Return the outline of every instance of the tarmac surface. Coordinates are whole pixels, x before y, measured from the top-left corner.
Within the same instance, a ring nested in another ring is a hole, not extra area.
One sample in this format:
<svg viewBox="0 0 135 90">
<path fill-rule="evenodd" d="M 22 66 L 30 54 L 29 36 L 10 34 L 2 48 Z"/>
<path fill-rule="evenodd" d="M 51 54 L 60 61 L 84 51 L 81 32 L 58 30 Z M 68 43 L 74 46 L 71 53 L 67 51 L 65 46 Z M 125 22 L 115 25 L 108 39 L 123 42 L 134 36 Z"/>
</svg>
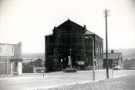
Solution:
<svg viewBox="0 0 135 90">
<path fill-rule="evenodd" d="M 104 70 L 96 70 L 95 73 L 95 80 L 93 80 L 93 71 L 87 70 L 89 71 L 78 71 L 74 73 L 57 72 L 47 73 L 33 73 L 23 74 L 22 76 L 18 76 L 10 77 L 12 76 L 6 77 L 1 77 L 0 80 L 0 90 L 43 90 L 45 89 L 59 87 L 73 85 L 78 84 L 82 84 L 92 82 L 97 82 L 101 80 L 106 80 L 106 71 Z M 135 75 L 135 70 L 110 70 L 109 76 L 110 74 L 110 79 L 113 78 L 118 78 L 126 76 L 130 76 Z"/>
<path fill-rule="evenodd" d="M 91 82 L 80 84 L 69 85 L 69 86 L 58 87 L 47 89 L 37 89 L 40 90 L 135 90 L 135 78 L 134 80 L 135 76 L 135 75 L 132 76 L 128 75 L 130 76 L 125 76 L 117 78 L 110 79 L 106 80 L 101 80 L 97 82 Z"/>
</svg>

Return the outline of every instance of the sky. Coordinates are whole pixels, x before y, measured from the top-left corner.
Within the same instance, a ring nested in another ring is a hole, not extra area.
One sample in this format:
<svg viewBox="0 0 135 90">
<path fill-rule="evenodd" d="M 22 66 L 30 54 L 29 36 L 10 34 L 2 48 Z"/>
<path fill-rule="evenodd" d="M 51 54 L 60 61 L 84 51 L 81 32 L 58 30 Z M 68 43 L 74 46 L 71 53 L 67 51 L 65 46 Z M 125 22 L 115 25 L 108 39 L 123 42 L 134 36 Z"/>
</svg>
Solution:
<svg viewBox="0 0 135 90">
<path fill-rule="evenodd" d="M 52 33 L 54 26 L 57 26 L 65 21 L 65 20 L 70 19 L 75 22 L 81 25 L 86 25 L 86 28 L 91 31 L 97 34 L 104 39 L 104 49 L 105 47 L 105 22 L 104 11 L 107 7 L 109 16 L 108 17 L 108 35 L 109 49 L 122 49 L 135 48 L 135 40 L 134 42 L 135 36 L 135 0 L 0 0 L 0 43 L 15 43 L 22 42 L 22 52 L 25 53 L 44 53 L 45 43 L 44 36 Z"/>
</svg>

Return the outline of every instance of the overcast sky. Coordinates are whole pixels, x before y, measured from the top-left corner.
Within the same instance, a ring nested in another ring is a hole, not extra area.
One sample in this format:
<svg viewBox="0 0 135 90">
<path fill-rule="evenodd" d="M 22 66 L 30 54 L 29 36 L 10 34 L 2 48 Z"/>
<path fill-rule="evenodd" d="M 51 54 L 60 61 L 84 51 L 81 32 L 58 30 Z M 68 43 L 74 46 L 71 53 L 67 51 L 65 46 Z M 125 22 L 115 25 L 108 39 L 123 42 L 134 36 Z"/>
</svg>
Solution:
<svg viewBox="0 0 135 90">
<path fill-rule="evenodd" d="M 122 48 L 120 49 L 131 48 L 135 48 L 135 1 L 133 0 L 0 0 L 0 42 L 3 43 L 17 43 L 21 41 L 22 43 L 22 52 L 25 53 L 33 53 L 44 52 L 44 36 L 52 33 L 52 31 L 53 27 L 58 25 L 62 23 L 69 18 L 77 23 L 81 25 L 86 25 L 88 30 L 89 30 L 101 36 L 104 40 L 105 36 L 105 29 L 104 14 L 104 10 L 106 7 L 109 11 L 108 23 L 109 45 L 109 49 L 117 49 Z"/>
</svg>

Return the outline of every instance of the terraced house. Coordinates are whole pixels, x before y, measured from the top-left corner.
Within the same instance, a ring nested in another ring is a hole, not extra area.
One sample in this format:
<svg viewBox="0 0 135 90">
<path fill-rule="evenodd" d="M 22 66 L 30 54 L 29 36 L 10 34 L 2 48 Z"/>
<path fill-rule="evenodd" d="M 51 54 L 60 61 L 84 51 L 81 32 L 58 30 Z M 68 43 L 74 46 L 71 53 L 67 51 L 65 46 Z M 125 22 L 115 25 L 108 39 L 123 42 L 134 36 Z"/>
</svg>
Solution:
<svg viewBox="0 0 135 90">
<path fill-rule="evenodd" d="M 102 68 L 103 62 L 103 39 L 96 34 L 91 32 L 87 30 L 85 24 L 84 26 L 80 26 L 80 25 L 70 20 L 68 20 L 66 21 L 60 25 L 56 27 L 54 27 L 53 32 L 53 34 L 45 36 L 45 66 L 47 71 L 54 71 L 61 70 L 67 67 L 69 67 L 69 63 L 72 63 L 72 67 L 79 69 L 86 69 L 90 68 L 94 65 L 96 65 L 97 68 Z M 71 59 L 71 61 L 68 60 Z"/>
</svg>

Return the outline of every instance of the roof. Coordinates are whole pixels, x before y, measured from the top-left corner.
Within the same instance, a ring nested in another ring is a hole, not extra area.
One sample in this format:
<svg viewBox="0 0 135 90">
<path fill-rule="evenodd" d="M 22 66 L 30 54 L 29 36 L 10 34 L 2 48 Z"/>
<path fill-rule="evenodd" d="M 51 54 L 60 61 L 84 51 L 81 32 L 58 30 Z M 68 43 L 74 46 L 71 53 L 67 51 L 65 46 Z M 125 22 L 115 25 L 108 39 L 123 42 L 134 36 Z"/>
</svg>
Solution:
<svg viewBox="0 0 135 90">
<path fill-rule="evenodd" d="M 15 58 L 15 57 L 9 60 L 12 62 L 13 61 L 17 61 L 15 62 L 19 61 L 23 61 L 23 59 L 21 58 Z"/>
<path fill-rule="evenodd" d="M 60 30 L 66 29 L 69 30 L 84 30 L 84 35 L 89 35 L 93 34 L 97 36 L 102 39 L 101 37 L 100 37 L 96 34 L 88 30 L 87 31 L 86 25 L 82 26 L 74 22 L 69 19 L 67 20 L 58 26 L 54 28 L 56 28 Z"/>
<path fill-rule="evenodd" d="M 4 43 L 0 43 L 0 45 L 16 45 L 18 44 L 14 44 Z"/>
<path fill-rule="evenodd" d="M 21 44 L 21 42 L 17 43 L 12 43 L 14 44 L 8 43 L 0 43 L 0 45 L 14 45 Z"/>
<path fill-rule="evenodd" d="M 87 35 L 91 34 L 95 34 L 93 32 L 86 30 L 85 34 Z"/>
<path fill-rule="evenodd" d="M 84 27 L 74 22 L 69 19 L 67 20 L 58 26 L 57 28 L 66 27 L 72 26 L 76 27 L 81 28 L 83 29 Z"/>
</svg>

